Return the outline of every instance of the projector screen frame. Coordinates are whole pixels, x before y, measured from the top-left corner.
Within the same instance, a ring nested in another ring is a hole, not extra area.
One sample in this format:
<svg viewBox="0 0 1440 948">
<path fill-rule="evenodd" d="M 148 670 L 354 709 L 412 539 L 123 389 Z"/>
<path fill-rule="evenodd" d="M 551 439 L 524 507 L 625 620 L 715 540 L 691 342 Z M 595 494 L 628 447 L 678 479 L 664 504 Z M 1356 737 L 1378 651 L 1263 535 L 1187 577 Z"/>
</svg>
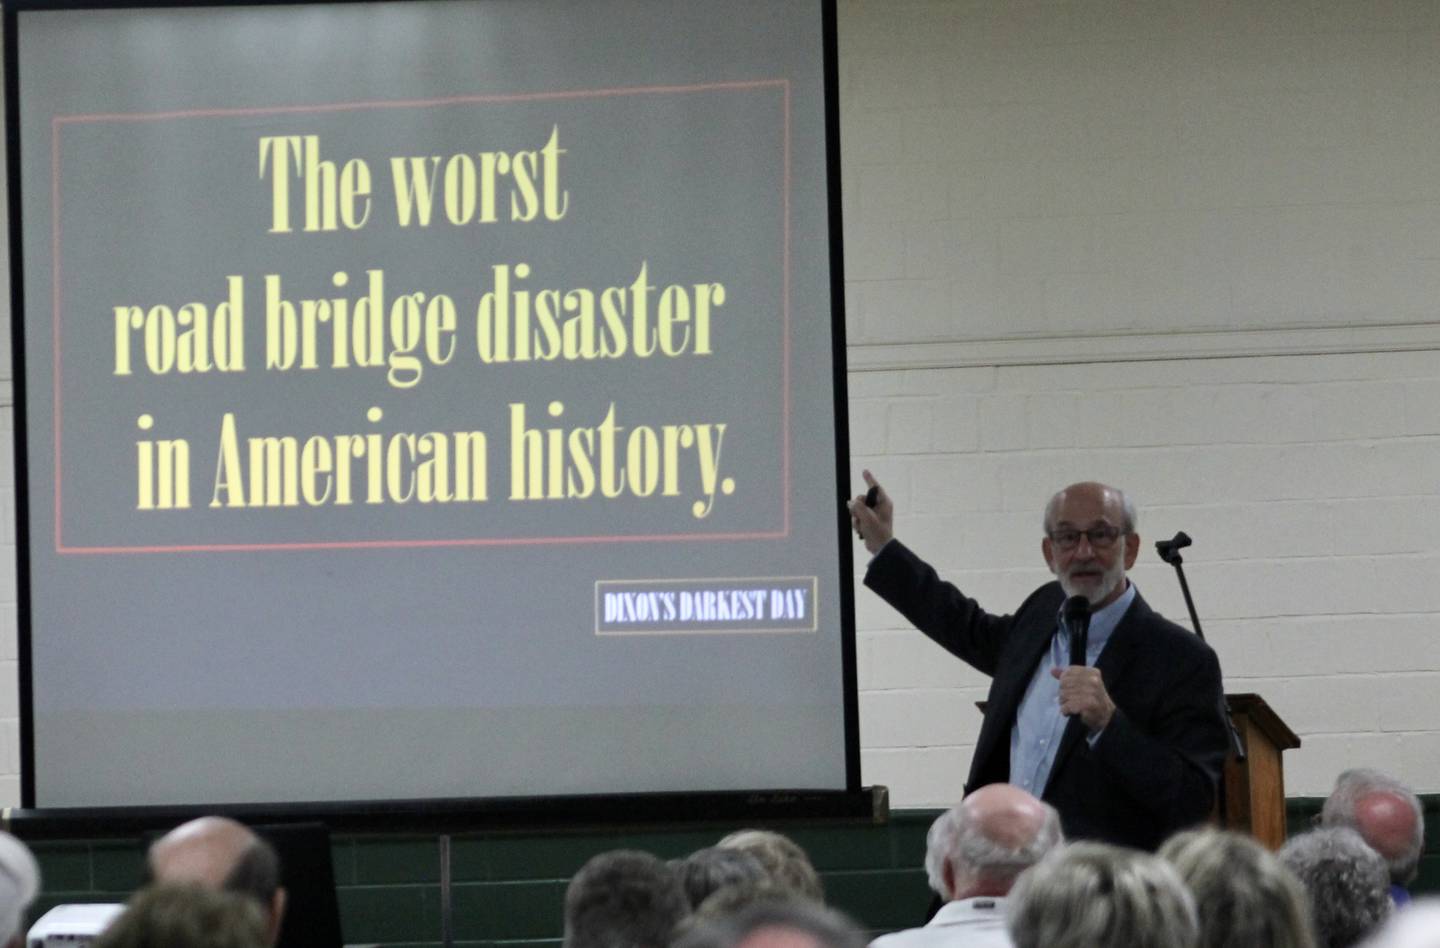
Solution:
<svg viewBox="0 0 1440 948">
<path fill-rule="evenodd" d="M 245 3 L 143 0 L 110 4 L 93 0 L 19 0 L 4 7 L 5 111 L 11 292 L 16 541 L 18 694 L 20 715 L 21 809 L 6 814 L 17 832 L 30 836 L 101 834 L 164 826 L 194 814 L 224 812 L 252 821 L 320 819 L 339 829 L 550 827 L 755 819 L 782 820 L 882 820 L 888 806 L 883 788 L 861 788 L 853 576 L 849 519 L 843 504 L 849 493 L 849 445 L 839 135 L 836 0 L 816 0 L 822 29 L 826 184 L 828 212 L 835 459 L 835 528 L 840 548 L 839 587 L 846 790 L 767 790 L 706 793 L 659 793 L 303 802 L 178 806 L 36 807 L 30 541 L 32 501 L 28 468 L 27 407 L 30 403 L 25 362 L 25 283 L 21 200 L 20 81 L 18 66 L 18 18 L 29 12 L 109 9 L 307 6 L 390 2 L 394 0 L 261 0 Z"/>
<path fill-rule="evenodd" d="M 251 825 L 319 821 L 335 832 L 366 834 L 585 831 L 611 831 L 623 827 L 721 827 L 745 823 L 769 826 L 850 825 L 886 825 L 890 818 L 888 787 L 874 786 L 853 791 L 783 791 L 554 796 L 264 804 L 5 809 L 0 815 L 0 828 L 27 840 L 126 838 L 162 831 L 203 815 L 223 815 Z"/>
</svg>

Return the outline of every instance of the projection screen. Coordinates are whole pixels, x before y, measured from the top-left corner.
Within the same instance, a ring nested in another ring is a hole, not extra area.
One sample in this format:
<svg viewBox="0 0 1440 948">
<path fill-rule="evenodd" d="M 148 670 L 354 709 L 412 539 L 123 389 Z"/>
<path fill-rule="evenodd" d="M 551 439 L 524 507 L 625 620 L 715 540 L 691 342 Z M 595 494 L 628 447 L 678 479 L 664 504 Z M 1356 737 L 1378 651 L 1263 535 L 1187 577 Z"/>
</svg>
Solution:
<svg viewBox="0 0 1440 948">
<path fill-rule="evenodd" d="M 27 3 L 6 11 L 19 483 L 25 805 L 76 807 L 858 788 L 850 571 L 840 484 L 846 444 L 833 127 L 827 140 L 827 37 L 835 11 L 817 0 L 467 0 L 70 9 Z"/>
</svg>

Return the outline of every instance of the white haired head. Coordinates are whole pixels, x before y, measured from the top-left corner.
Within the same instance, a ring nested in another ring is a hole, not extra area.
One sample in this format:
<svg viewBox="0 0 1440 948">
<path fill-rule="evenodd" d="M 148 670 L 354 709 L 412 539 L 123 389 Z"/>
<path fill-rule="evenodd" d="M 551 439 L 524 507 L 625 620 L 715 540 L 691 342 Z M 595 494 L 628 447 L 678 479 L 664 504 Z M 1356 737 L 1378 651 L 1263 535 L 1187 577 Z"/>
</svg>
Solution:
<svg viewBox="0 0 1440 948">
<path fill-rule="evenodd" d="M 8 833 L 0 831 L 0 945 L 8 945 L 20 932 L 26 911 L 37 895 L 40 887 L 40 874 L 36 860 L 24 843 Z"/>
</svg>

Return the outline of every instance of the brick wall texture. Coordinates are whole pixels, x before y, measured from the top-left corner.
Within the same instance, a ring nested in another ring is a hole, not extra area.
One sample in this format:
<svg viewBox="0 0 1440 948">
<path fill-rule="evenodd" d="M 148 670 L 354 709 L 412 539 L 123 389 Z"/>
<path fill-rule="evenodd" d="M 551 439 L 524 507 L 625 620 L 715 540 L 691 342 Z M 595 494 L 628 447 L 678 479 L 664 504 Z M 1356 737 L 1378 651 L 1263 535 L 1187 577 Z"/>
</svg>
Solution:
<svg viewBox="0 0 1440 948">
<path fill-rule="evenodd" d="M 1439 150 L 1440 5 L 1420 2 L 1345 3 L 996 2 L 841 2 L 839 28 L 852 470 L 873 469 L 898 503 L 898 534 L 981 603 L 1003 613 L 1048 576 L 1039 551 L 1041 507 L 1057 486 L 1092 477 L 1125 487 L 1139 504 L 1144 548 L 1133 577 L 1154 607 L 1189 625 L 1175 576 L 1149 542 L 1184 530 L 1196 539 L 1185 566 L 1206 634 L 1221 656 L 1228 691 L 1261 693 L 1304 741 L 1287 759 L 1287 793 L 1322 796 L 1343 766 L 1377 765 L 1432 793 L 1440 781 L 1440 636 L 1440 353 L 1440 178 L 1432 158 Z M 899 806 L 943 805 L 956 799 L 968 766 L 987 680 L 951 659 L 864 590 L 857 597 L 864 781 L 889 785 Z"/>
</svg>

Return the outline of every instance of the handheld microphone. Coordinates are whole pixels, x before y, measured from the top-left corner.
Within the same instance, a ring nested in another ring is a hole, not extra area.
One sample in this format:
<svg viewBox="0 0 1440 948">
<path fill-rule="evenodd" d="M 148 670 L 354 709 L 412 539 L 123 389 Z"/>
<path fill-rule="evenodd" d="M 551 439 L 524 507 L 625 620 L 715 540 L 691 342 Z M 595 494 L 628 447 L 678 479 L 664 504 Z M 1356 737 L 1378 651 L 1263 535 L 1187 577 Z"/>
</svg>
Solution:
<svg viewBox="0 0 1440 948">
<path fill-rule="evenodd" d="M 1085 665 L 1089 624 L 1091 616 L 1090 602 L 1085 596 L 1077 595 L 1067 599 L 1063 605 L 1061 615 L 1069 635 L 1070 657 L 1070 665 Z"/>
</svg>

